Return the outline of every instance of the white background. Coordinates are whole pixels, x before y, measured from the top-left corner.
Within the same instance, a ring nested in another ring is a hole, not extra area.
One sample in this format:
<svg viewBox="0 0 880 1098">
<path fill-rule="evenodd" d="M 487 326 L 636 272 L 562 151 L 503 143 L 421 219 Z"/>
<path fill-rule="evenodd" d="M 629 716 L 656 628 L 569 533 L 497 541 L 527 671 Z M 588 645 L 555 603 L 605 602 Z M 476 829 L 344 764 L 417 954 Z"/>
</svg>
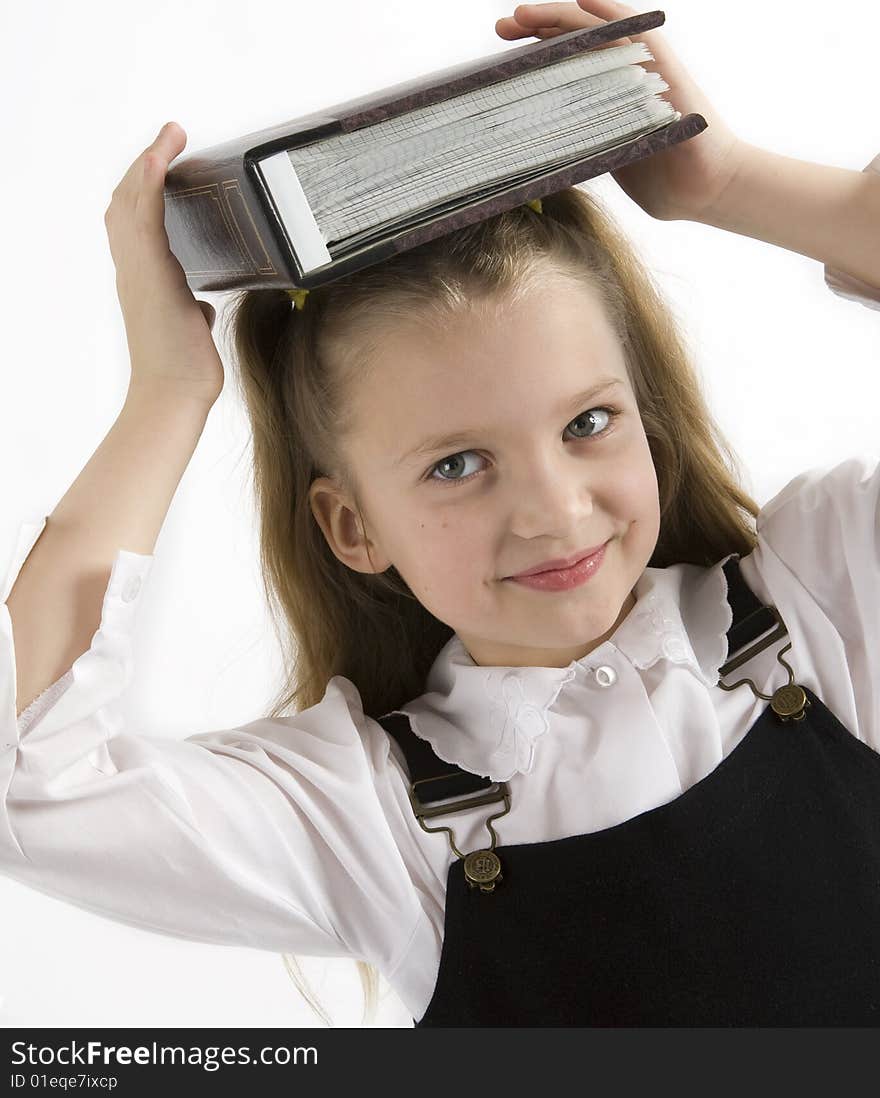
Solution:
<svg viewBox="0 0 880 1098">
<path fill-rule="evenodd" d="M 52 2 L 2 6 L 0 33 L 6 46 L 0 82 L 3 117 L 3 358 L 0 409 L 0 565 L 6 565 L 21 520 L 48 516 L 109 429 L 120 410 L 129 381 L 127 349 L 103 218 L 114 185 L 166 120 L 177 120 L 189 135 L 185 153 L 459 62 L 519 45 L 496 36 L 493 23 L 516 8 L 499 0 L 278 2 Z M 653 221 L 607 177 L 590 182 L 636 242 L 685 329 L 716 417 L 748 471 L 747 487 L 761 504 L 799 472 L 859 453 L 878 454 L 880 313 L 831 294 L 817 261 L 752 239 L 692 223 Z M 265 714 L 280 665 L 260 598 L 255 524 L 248 478 L 246 422 L 229 384 L 210 417 L 160 534 L 135 637 L 136 670 L 123 709 L 130 728 L 151 736 L 179 738 L 250 721 Z M 187 942 L 125 927 L 0 877 L 0 1022 L 5 1026 L 313 1026 L 322 1024 L 303 1002 L 276 953 Z M 759 7 L 669 0 L 663 33 L 728 124 L 746 140 L 785 155 L 860 171 L 880 150 L 876 81 L 880 10 L 867 0 L 849 0 L 844 13 L 794 0 L 770 0 Z M 359 1025 L 361 994 L 353 960 L 310 959 L 307 974 L 339 1025 Z M 412 1022 L 393 992 L 388 993 L 377 1024 L 406 1027 Z M 199 294 L 203 298 L 222 311 L 223 294 Z"/>
</svg>

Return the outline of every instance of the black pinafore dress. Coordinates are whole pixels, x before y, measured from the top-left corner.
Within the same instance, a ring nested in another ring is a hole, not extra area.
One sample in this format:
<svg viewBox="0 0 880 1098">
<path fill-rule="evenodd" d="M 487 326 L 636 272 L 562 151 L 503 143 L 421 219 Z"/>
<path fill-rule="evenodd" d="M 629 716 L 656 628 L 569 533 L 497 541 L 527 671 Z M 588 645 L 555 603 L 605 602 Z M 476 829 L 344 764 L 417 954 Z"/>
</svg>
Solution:
<svg viewBox="0 0 880 1098">
<path fill-rule="evenodd" d="M 736 747 L 708 775 L 671 801 L 605 830 L 548 841 L 496 847 L 469 856 L 470 882 L 459 857 L 448 868 L 442 956 L 431 1001 L 416 1026 L 880 1026 L 880 755 L 850 733 L 814 693 L 797 685 L 789 668 L 789 684 L 778 691 Z M 410 799 L 421 824 L 455 804 L 505 802 L 483 810 L 490 820 L 502 817 L 510 805 L 507 787 L 438 759 L 427 742 L 416 737 L 405 714 L 388 714 L 379 721 L 404 751 L 411 782 Z M 787 631 L 774 607 L 763 606 L 743 580 L 735 555 L 724 564 L 733 616 L 722 677 Z M 750 688 L 745 678 L 721 688 Z"/>
</svg>

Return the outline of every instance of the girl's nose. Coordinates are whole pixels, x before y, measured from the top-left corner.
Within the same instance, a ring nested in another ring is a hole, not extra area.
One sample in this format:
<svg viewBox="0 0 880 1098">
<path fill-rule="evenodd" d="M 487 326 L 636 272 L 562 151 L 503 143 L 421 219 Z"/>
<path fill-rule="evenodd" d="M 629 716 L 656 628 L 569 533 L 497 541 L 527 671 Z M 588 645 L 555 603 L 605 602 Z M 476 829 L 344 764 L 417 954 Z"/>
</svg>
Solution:
<svg viewBox="0 0 880 1098">
<path fill-rule="evenodd" d="M 593 489 L 584 475 L 582 466 L 577 476 L 571 468 L 563 469 L 560 463 L 549 462 L 543 467 L 534 465 L 532 471 L 517 479 L 516 483 L 511 483 L 510 512 L 510 524 L 513 533 L 522 538 L 546 537 L 566 541 L 574 531 L 583 531 L 594 509 Z"/>
</svg>

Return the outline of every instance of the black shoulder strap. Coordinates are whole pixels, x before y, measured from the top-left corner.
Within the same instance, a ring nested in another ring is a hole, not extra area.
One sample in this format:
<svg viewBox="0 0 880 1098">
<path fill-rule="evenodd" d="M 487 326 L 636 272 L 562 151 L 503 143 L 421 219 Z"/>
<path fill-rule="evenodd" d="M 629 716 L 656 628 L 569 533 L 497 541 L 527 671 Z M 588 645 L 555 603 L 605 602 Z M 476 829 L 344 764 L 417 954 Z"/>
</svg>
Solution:
<svg viewBox="0 0 880 1098">
<path fill-rule="evenodd" d="M 419 797 L 425 803 L 484 790 L 494 784 L 492 778 L 476 775 L 441 759 L 435 754 L 429 743 L 414 734 L 406 713 L 391 713 L 379 718 L 379 722 L 401 747 L 405 757 L 411 783 L 432 779 L 431 784 L 422 787 Z M 775 626 L 784 628 L 774 608 L 762 604 L 745 582 L 739 566 L 739 558 L 734 555 L 723 566 L 728 586 L 728 600 L 733 613 L 732 623 L 727 633 L 728 645 L 728 660 L 720 670 L 721 675 L 752 656 L 751 651 L 733 659 L 735 654 Z"/>
<path fill-rule="evenodd" d="M 774 605 L 764 605 L 744 581 L 738 559 L 734 554 L 723 566 L 728 586 L 727 598 L 732 610 L 732 623 L 727 632 L 728 649 L 727 660 L 719 669 L 720 678 L 745 662 L 771 643 L 788 632 Z M 775 627 L 775 633 L 756 643 L 752 643 Z"/>
<path fill-rule="evenodd" d="M 419 796 L 422 802 L 430 803 L 442 799 L 485 790 L 495 783 L 491 778 L 476 775 L 441 759 L 435 754 L 430 744 L 416 735 L 412 730 L 409 718 L 405 713 L 393 713 L 379 718 L 379 722 L 396 741 L 404 752 L 411 783 L 420 782 L 429 779 L 446 779 L 433 781 L 429 786 L 423 786 Z"/>
</svg>

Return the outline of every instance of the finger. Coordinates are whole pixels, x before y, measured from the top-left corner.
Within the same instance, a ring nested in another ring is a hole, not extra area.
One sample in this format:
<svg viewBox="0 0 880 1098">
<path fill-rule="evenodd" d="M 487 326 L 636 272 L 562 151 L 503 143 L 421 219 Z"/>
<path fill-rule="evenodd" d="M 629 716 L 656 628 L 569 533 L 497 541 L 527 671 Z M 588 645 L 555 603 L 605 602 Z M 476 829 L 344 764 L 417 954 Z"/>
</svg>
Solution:
<svg viewBox="0 0 880 1098">
<path fill-rule="evenodd" d="M 512 17 L 505 17 L 497 21 L 495 25 L 496 32 L 501 37 L 507 40 L 511 40 L 526 37 L 550 38 L 565 33 L 565 29 L 549 27 L 525 27 Z"/>
<path fill-rule="evenodd" d="M 598 26 L 610 20 L 585 10 L 577 3 L 521 4 L 514 10 L 514 14 L 496 22 L 496 32 L 505 39 L 514 39 L 529 35 L 541 38 L 547 38 L 577 30 Z M 621 37 L 608 45 L 629 44 L 630 39 Z M 594 0 L 584 0 L 592 6 Z"/>
<path fill-rule="evenodd" d="M 666 77 L 667 82 L 672 85 L 685 79 L 684 71 L 674 53 L 659 30 L 655 28 L 627 38 L 618 40 L 618 42 L 643 42 L 651 51 L 654 61 L 641 63 L 647 72 L 658 72 Z M 577 0 L 577 4 L 585 13 L 599 17 L 600 21 L 609 22 L 640 14 L 636 9 L 615 0 Z"/>
<path fill-rule="evenodd" d="M 575 29 L 579 27 L 597 24 L 609 20 L 594 16 L 574 3 L 563 3 L 523 4 L 517 6 L 512 15 L 513 19 L 526 26 L 561 27 L 567 29 Z"/>
<path fill-rule="evenodd" d="M 182 128 L 173 121 L 164 125 L 153 142 L 135 163 L 141 165 L 141 178 L 136 201 L 135 221 L 138 226 L 152 232 L 164 229 L 164 183 L 170 161 L 178 155 L 186 143 L 186 135 Z"/>
<path fill-rule="evenodd" d="M 606 21 L 611 21 L 639 14 L 637 10 L 628 5 L 611 0 L 576 0 L 580 7 Z"/>
<path fill-rule="evenodd" d="M 541 37 L 550 37 L 547 27 L 561 28 L 551 33 L 563 33 L 583 27 L 594 26 L 639 14 L 636 9 L 614 0 L 578 0 L 574 3 L 521 4 L 517 7 L 509 22 L 510 27 L 523 26 L 527 29 L 509 37 L 522 37 L 525 33 Z M 672 89 L 686 86 L 690 81 L 688 75 L 672 49 L 658 29 L 654 28 L 629 37 L 625 37 L 603 44 L 603 48 L 641 42 L 650 49 L 654 61 L 640 62 L 645 71 L 660 74 Z M 540 34 L 536 26 L 543 28 Z"/>
<path fill-rule="evenodd" d="M 186 134 L 182 127 L 174 121 L 169 121 L 163 125 L 151 144 L 145 149 L 145 153 L 171 154 L 173 150 L 179 150 L 186 142 Z M 172 155 L 168 155 L 168 159 L 172 159 Z"/>
<path fill-rule="evenodd" d="M 115 199 L 127 199 L 133 202 L 139 193 L 143 183 L 145 159 L 155 155 L 165 157 L 169 161 L 181 151 L 186 142 L 186 134 L 176 122 L 168 122 L 159 131 L 154 139 L 130 165 L 111 195 Z"/>
<path fill-rule="evenodd" d="M 164 124 L 151 144 L 146 147 L 138 159 L 142 164 L 149 159 L 162 163 L 166 167 L 182 150 L 186 143 L 187 135 L 181 126 L 172 120 Z M 139 162 L 135 161 L 134 168 Z"/>
<path fill-rule="evenodd" d="M 511 16 L 498 20 L 499 23 L 509 24 L 513 28 L 518 27 L 531 30 L 535 28 L 554 29 L 565 31 L 592 26 L 607 21 L 596 17 L 580 8 L 577 3 L 547 3 L 543 4 L 525 4 L 517 6 Z"/>
</svg>

